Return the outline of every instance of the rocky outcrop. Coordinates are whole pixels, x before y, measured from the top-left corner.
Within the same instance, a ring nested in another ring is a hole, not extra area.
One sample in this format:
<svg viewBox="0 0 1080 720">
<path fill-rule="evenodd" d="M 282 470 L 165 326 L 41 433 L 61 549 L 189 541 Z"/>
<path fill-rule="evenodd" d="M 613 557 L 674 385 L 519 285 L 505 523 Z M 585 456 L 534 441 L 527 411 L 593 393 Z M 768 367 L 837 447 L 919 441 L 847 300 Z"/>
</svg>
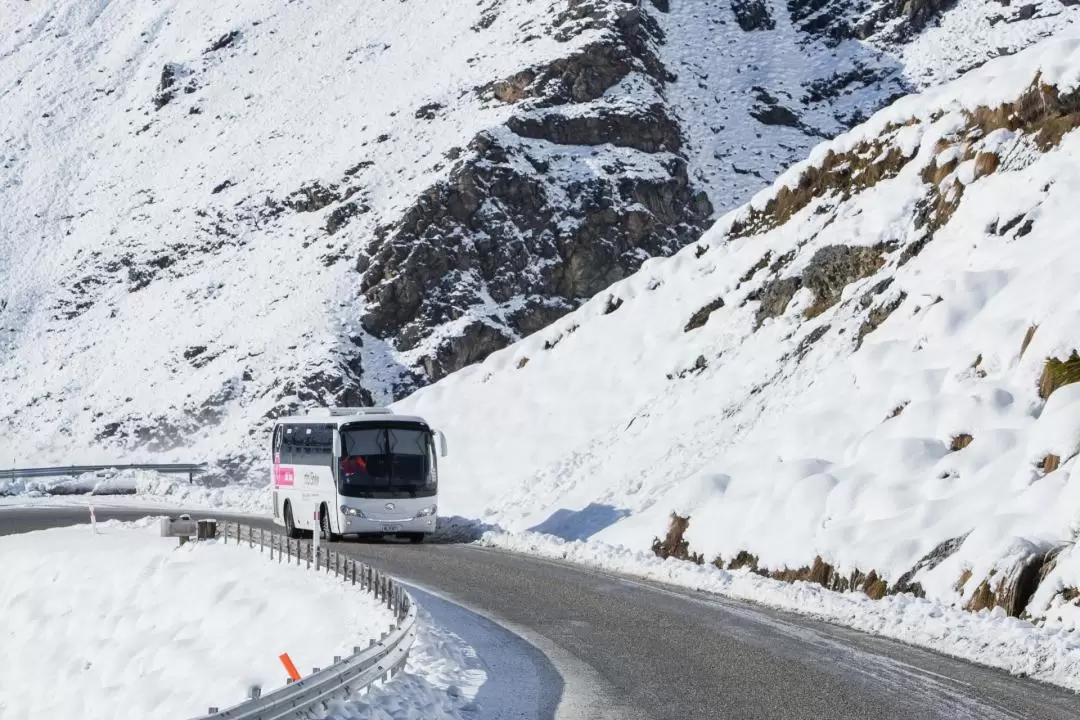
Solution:
<svg viewBox="0 0 1080 720">
<path fill-rule="evenodd" d="M 507 125 L 517 135 L 524 138 L 541 139 L 560 145 L 579 145 L 590 146 L 609 144 L 620 147 L 629 147 L 646 153 L 677 152 L 683 144 L 678 124 L 670 117 L 662 104 L 657 103 L 646 107 L 633 108 L 629 111 L 612 108 L 599 108 L 595 115 L 581 115 L 567 116 L 554 112 L 528 116 L 511 118 Z"/>
<path fill-rule="evenodd" d="M 844 288 L 850 283 L 869 276 L 881 268 L 884 263 L 882 249 L 874 247 L 857 247 L 838 245 L 824 247 L 818 250 L 811 259 L 802 276 L 804 286 L 813 291 L 815 295 L 815 303 L 807 311 L 808 316 L 819 314 L 839 301 Z"/>
<path fill-rule="evenodd" d="M 941 14 L 955 4 L 955 0 L 878 0 L 871 2 L 864 0 L 788 0 L 787 6 L 793 22 L 803 31 L 838 42 L 845 39 L 865 40 L 877 34 L 880 41 L 892 43 L 900 43 L 919 33 Z M 887 36 L 878 34 L 888 26 Z"/>
<path fill-rule="evenodd" d="M 519 110 L 502 126 L 476 137 L 446 180 L 428 189 L 393 226 L 383 227 L 356 262 L 367 307 L 361 323 L 366 331 L 411 355 L 414 369 L 431 382 L 483 358 L 521 337 L 541 329 L 614 282 L 634 272 L 647 257 L 670 254 L 699 237 L 713 212 L 707 197 L 693 187 L 681 152 L 683 140 L 679 125 L 666 108 L 660 92 L 668 75 L 653 50 L 660 32 L 643 8 L 625 0 L 571 0 L 556 22 L 563 34 L 604 26 L 604 39 L 545 66 L 529 68 L 477 90 L 493 102 L 517 104 Z M 634 73 L 656 93 L 620 94 L 614 87 Z"/>
<path fill-rule="evenodd" d="M 732 0 L 731 8 L 737 22 L 742 30 L 749 32 L 757 30 L 770 30 L 775 28 L 775 22 L 764 0 Z"/>
<path fill-rule="evenodd" d="M 493 301 L 500 310 L 491 316 L 466 322 L 460 333 L 417 361 L 433 379 L 480 360 L 518 337 L 542 328 L 606 287 L 636 270 L 645 257 L 670 253 L 696 239 L 712 208 L 691 188 L 683 159 L 666 154 L 652 177 L 625 173 L 626 166 L 612 165 L 557 185 L 533 169 L 545 163 L 547 147 L 518 142 L 508 132 L 501 137 L 483 135 L 472 144 L 473 158 L 461 164 L 448 181 L 429 190 L 395 229 L 377 241 L 359 263 L 369 308 L 362 321 L 367 332 L 394 341 L 399 351 L 416 349 L 436 326 L 466 319 Z"/>
</svg>

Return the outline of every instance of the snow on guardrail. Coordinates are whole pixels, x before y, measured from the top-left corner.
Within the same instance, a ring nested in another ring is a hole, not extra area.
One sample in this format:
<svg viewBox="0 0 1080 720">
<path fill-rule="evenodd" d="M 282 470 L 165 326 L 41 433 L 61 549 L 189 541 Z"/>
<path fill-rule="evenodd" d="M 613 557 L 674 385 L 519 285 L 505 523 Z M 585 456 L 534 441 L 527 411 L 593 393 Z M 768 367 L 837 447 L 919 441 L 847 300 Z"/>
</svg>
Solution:
<svg viewBox="0 0 1080 720">
<path fill-rule="evenodd" d="M 253 689 L 250 699 L 223 710 L 211 706 L 207 715 L 193 720 L 281 720 L 302 718 L 316 708 L 327 708 L 331 699 L 341 699 L 369 687 L 377 681 L 387 682 L 403 668 L 416 637 L 416 607 L 411 597 L 398 582 L 391 577 L 340 553 L 299 540 L 294 540 L 274 531 L 251 527 L 239 522 L 218 522 L 220 534 L 226 543 L 235 539 L 237 545 L 245 544 L 269 553 L 269 559 L 304 565 L 316 572 L 333 573 L 345 582 L 360 586 L 385 603 L 395 621 L 379 641 L 371 640 L 368 648 L 355 647 L 352 655 L 344 658 L 336 657 L 334 663 L 325 669 L 315 668 L 311 674 L 265 695 Z"/>
<path fill-rule="evenodd" d="M 108 470 L 136 470 L 149 471 L 165 474 L 185 474 L 189 476 L 189 480 L 193 479 L 194 474 L 205 470 L 208 466 L 204 463 L 170 463 L 166 464 L 117 464 L 45 467 L 37 468 L 18 468 L 0 469 L 0 479 L 7 479 L 11 480 L 33 478 L 49 478 L 73 476 Z"/>
</svg>

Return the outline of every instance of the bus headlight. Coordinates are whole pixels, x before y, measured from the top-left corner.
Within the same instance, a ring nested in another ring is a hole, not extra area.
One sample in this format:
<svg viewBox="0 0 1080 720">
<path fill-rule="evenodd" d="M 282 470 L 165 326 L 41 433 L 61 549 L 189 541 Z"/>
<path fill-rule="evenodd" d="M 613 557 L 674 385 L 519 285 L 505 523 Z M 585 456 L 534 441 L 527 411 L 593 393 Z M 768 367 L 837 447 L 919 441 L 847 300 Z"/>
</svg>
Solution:
<svg viewBox="0 0 1080 720">
<path fill-rule="evenodd" d="M 363 518 L 365 517 L 363 513 L 360 509 L 353 507 L 342 505 L 340 508 L 341 513 L 344 515 L 354 517 Z"/>
<path fill-rule="evenodd" d="M 416 518 L 420 518 L 427 517 L 435 515 L 437 508 L 436 504 L 423 509 L 417 513 Z"/>
</svg>

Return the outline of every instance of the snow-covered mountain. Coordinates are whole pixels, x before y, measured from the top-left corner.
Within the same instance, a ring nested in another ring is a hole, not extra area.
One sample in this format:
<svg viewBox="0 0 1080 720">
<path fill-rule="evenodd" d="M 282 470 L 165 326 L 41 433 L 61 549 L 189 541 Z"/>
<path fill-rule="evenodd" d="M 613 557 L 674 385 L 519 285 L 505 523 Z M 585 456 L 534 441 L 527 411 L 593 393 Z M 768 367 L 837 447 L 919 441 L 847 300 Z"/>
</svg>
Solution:
<svg viewBox="0 0 1080 720">
<path fill-rule="evenodd" d="M 404 399 L 397 407 L 422 414 L 448 430 L 454 453 L 444 473 L 442 512 L 477 517 L 500 526 L 646 549 L 668 529 L 671 512 L 690 518 L 684 540 L 707 561 L 876 593 L 911 588 L 948 602 L 1080 622 L 1080 550 L 1080 382 L 1080 304 L 1075 291 L 1080 275 L 1071 241 L 1080 173 L 1080 39 L 1053 39 L 1014 56 L 997 59 L 949 84 L 899 100 L 850 132 L 821 145 L 748 204 L 725 215 L 703 239 L 669 259 L 656 259 L 547 329 Z"/>
<path fill-rule="evenodd" d="M 667 256 L 697 239 L 718 212 L 738 206 L 813 146 L 858 122 L 899 95 L 946 80 L 996 55 L 1011 53 L 1074 21 L 1078 9 L 1065 0 L 1014 5 L 970 0 L 813 0 L 489 0 L 483 3 L 306 0 L 286 3 L 245 0 L 195 4 L 146 0 L 96 4 L 51 0 L 12 5 L 0 18 L 0 303 L 0 456 L 22 464 L 170 457 L 214 460 L 232 477 L 261 478 L 251 461 L 262 446 L 267 419 L 300 406 L 390 401 L 543 328 L 635 271 L 650 257 Z"/>
</svg>

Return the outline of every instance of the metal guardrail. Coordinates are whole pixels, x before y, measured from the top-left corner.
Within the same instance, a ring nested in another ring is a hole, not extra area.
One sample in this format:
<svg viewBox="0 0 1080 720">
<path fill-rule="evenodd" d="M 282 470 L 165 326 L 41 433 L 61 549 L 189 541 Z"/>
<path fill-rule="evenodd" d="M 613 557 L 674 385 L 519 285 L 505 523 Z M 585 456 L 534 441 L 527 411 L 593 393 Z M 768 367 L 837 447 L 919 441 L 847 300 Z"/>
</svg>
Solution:
<svg viewBox="0 0 1080 720">
<path fill-rule="evenodd" d="M 0 470 L 0 479 L 37 478 L 48 478 L 74 476 L 106 470 L 141 470 L 152 471 L 164 474 L 187 474 L 191 482 L 195 474 L 203 471 L 208 467 L 205 463 L 199 464 L 118 464 L 46 467 L 42 468 L 16 468 Z"/>
<path fill-rule="evenodd" d="M 235 539 L 237 545 L 245 544 L 252 548 L 258 547 L 273 560 L 276 552 L 278 562 L 305 564 L 310 569 L 334 574 L 346 582 L 359 586 L 384 602 L 395 620 L 379 641 L 371 640 L 368 648 L 354 647 L 353 654 L 345 658 L 335 657 L 333 664 L 324 669 L 315 668 L 311 674 L 265 695 L 255 691 L 248 700 L 223 710 L 211 707 L 208 714 L 193 720 L 295 720 L 308 717 L 312 710 L 328 708 L 330 700 L 348 697 L 380 680 L 386 682 L 403 668 L 416 636 L 416 607 L 411 597 L 398 582 L 389 576 L 351 558 L 323 547 L 316 551 L 310 542 L 289 539 L 283 534 L 230 521 L 218 522 L 218 532 L 227 544 Z"/>
</svg>

